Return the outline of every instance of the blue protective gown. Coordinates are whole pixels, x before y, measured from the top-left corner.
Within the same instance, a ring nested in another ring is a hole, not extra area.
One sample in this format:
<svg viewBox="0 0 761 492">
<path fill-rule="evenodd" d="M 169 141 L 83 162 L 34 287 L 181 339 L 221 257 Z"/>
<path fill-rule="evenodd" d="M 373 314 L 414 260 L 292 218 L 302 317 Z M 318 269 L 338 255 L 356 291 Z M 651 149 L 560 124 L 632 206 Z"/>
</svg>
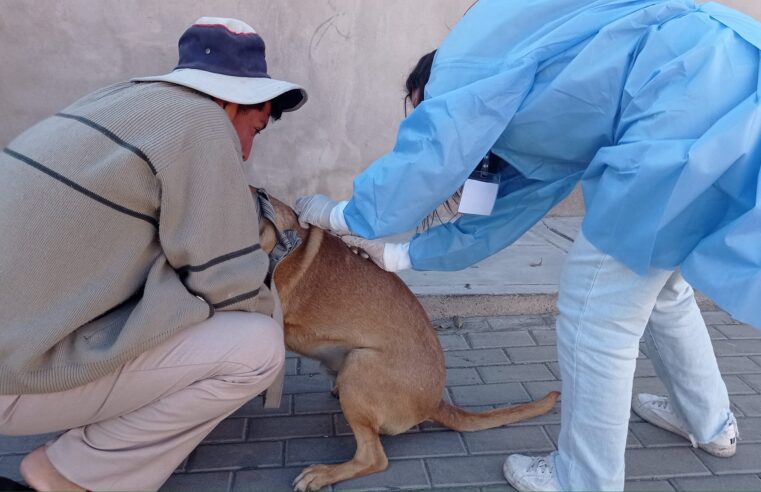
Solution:
<svg viewBox="0 0 761 492">
<path fill-rule="evenodd" d="M 414 236 L 409 246 L 412 267 L 419 270 L 457 270 L 468 266 L 510 245 L 582 182 L 587 211 L 582 230 L 595 246 L 642 274 L 652 267 L 670 269 L 680 266 L 685 279 L 739 319 L 761 328 L 761 107 L 759 103 L 761 24 L 720 4 L 695 5 L 692 0 L 481 0 L 462 18 L 438 50 L 423 102 L 401 124 L 394 149 L 376 161 L 354 180 L 354 193 L 344 212 L 350 230 L 370 239 L 410 230 L 461 186 L 475 166 L 490 149 L 520 172 L 503 180 L 492 216 L 467 215 Z"/>
</svg>

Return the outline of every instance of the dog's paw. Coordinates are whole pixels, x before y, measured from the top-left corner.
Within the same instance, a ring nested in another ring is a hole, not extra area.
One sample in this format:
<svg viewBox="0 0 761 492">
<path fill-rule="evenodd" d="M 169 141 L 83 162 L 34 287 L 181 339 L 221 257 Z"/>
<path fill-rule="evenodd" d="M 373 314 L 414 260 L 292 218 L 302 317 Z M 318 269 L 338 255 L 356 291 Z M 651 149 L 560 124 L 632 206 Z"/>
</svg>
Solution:
<svg viewBox="0 0 761 492">
<path fill-rule="evenodd" d="M 310 466 L 303 470 L 301 474 L 294 479 L 293 483 L 294 491 L 303 492 L 313 492 L 319 490 L 326 485 L 332 483 L 330 476 L 330 471 L 333 467 L 329 465 L 323 465 L 319 464 Z"/>
</svg>

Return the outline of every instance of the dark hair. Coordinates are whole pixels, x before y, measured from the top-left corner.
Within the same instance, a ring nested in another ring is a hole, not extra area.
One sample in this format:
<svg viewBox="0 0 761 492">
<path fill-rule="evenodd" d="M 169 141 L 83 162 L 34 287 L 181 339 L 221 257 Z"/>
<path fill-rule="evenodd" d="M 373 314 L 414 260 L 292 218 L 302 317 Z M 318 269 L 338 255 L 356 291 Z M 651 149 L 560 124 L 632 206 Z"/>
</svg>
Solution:
<svg viewBox="0 0 761 492">
<path fill-rule="evenodd" d="M 420 91 L 421 99 L 422 100 L 424 89 L 430 77 L 433 60 L 437 50 L 434 50 L 421 57 L 412 71 L 409 75 L 405 83 L 406 93 L 405 100 L 409 99 L 411 102 L 413 93 L 418 90 Z"/>
<path fill-rule="evenodd" d="M 276 99 L 271 100 L 271 107 L 270 118 L 273 120 L 278 120 L 281 118 L 283 111 L 282 101 L 278 98 L 274 98 Z M 261 110 L 267 102 L 262 103 L 242 106 L 242 109 L 252 109 Z"/>
</svg>

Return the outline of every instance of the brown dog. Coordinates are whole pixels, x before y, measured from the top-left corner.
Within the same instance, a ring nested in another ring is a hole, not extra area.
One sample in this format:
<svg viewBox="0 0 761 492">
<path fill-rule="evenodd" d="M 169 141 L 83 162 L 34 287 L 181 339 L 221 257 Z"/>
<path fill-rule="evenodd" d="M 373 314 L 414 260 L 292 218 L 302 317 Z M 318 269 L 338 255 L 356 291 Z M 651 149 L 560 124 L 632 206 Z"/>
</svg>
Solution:
<svg viewBox="0 0 761 492">
<path fill-rule="evenodd" d="M 352 253 L 340 239 L 316 227 L 301 228 L 293 209 L 271 198 L 277 216 L 276 225 L 279 230 L 296 230 L 302 240 L 302 245 L 283 259 L 273 277 L 283 304 L 286 346 L 290 350 L 321 361 L 328 369 L 337 373 L 336 384 L 343 413 L 355 436 L 357 447 L 353 459 L 340 465 L 310 465 L 294 481 L 295 490 L 314 491 L 336 482 L 384 470 L 388 463 L 378 433 L 396 435 L 426 420 L 432 420 L 456 431 L 473 431 L 491 428 L 541 415 L 552 409 L 559 395 L 556 391 L 535 402 L 478 413 L 465 411 L 442 400 L 445 381 L 444 356 L 436 334 L 426 313 L 415 296 L 397 276 Z M 269 254 L 276 244 L 276 234 L 272 224 L 262 218 L 260 222 L 261 245 Z"/>
</svg>

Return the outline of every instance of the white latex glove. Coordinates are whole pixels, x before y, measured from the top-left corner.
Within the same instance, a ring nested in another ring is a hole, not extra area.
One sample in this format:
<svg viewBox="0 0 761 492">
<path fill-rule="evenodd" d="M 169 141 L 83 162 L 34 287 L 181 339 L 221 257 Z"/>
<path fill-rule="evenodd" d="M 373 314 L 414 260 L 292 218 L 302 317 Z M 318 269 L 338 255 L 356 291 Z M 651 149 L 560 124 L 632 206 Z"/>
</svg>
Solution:
<svg viewBox="0 0 761 492">
<path fill-rule="evenodd" d="M 324 195 L 317 194 L 302 197 L 296 200 L 294 210 L 299 217 L 299 221 L 302 225 L 307 224 L 311 224 L 321 228 L 331 230 L 339 235 L 350 234 L 350 232 L 344 218 L 343 211 L 348 201 L 337 202 Z"/>
<path fill-rule="evenodd" d="M 340 237 L 350 248 L 350 249 L 364 258 L 369 259 L 382 269 L 391 272 L 396 272 L 411 268 L 411 263 L 409 255 L 409 243 L 387 243 L 381 240 L 368 240 L 357 236 L 348 235 Z"/>
</svg>

